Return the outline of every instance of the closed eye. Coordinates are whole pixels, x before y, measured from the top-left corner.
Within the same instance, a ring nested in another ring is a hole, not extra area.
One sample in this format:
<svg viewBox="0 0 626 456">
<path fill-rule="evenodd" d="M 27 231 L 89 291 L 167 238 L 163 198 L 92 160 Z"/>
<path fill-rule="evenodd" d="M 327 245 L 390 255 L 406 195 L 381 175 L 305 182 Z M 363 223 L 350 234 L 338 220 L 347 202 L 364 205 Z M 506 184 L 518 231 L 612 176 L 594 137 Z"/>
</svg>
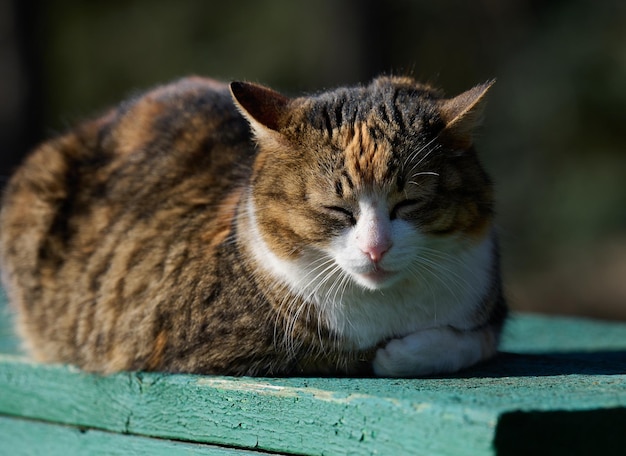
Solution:
<svg viewBox="0 0 626 456">
<path fill-rule="evenodd" d="M 339 206 L 324 206 L 324 210 L 325 209 L 333 215 L 341 218 L 347 221 L 352 225 L 356 225 L 356 220 L 352 211 L 343 207 Z"/>
<path fill-rule="evenodd" d="M 393 207 L 390 213 L 390 219 L 393 220 L 400 216 L 407 215 L 419 209 L 424 204 L 424 200 L 414 199 L 408 199 L 400 202 Z"/>
</svg>

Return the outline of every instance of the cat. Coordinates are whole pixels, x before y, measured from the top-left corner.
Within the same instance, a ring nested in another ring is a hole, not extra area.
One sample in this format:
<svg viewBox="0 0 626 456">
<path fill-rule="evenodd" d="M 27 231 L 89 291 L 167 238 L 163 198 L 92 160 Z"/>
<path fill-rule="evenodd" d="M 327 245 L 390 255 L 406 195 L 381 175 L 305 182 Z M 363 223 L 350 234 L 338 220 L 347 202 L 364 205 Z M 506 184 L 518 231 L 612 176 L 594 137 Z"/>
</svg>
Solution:
<svg viewBox="0 0 626 456">
<path fill-rule="evenodd" d="M 256 83 L 234 82 L 229 85 L 207 78 L 189 77 L 153 89 L 39 146 L 17 170 L 6 187 L 0 217 L 0 269 L 26 350 L 38 361 L 73 364 L 89 372 L 147 371 L 254 376 L 328 375 L 414 377 L 454 372 L 494 356 L 507 311 L 501 285 L 498 245 L 493 220 L 493 185 L 478 160 L 473 141 L 492 82 L 481 84 L 453 98 L 409 77 L 381 76 L 366 84 L 292 99 Z"/>
</svg>

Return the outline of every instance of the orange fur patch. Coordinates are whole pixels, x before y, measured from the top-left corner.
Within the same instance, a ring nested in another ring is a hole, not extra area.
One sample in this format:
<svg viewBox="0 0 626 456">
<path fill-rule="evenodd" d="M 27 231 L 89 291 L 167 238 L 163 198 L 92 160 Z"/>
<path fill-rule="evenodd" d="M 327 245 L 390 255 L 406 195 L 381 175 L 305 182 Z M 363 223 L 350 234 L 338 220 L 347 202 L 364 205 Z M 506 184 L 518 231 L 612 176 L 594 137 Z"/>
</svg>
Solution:
<svg viewBox="0 0 626 456">
<path fill-rule="evenodd" d="M 155 97 L 146 97 L 139 102 L 125 116 L 128 120 L 120 124 L 117 129 L 117 141 L 119 145 L 116 151 L 121 155 L 129 154 L 147 145 L 159 132 L 152 128 L 153 121 L 164 113 L 168 106 L 153 99 Z"/>
<path fill-rule="evenodd" d="M 164 353 L 168 338 L 166 330 L 162 330 L 155 339 L 153 346 L 152 352 L 146 364 L 147 370 L 152 370 L 156 369 L 161 365 Z"/>
<path fill-rule="evenodd" d="M 356 185 L 361 187 L 370 186 L 377 182 L 382 182 L 386 173 L 391 155 L 391 149 L 387 143 L 373 138 L 369 131 L 369 126 L 366 121 L 356 125 L 352 135 L 346 134 L 344 138 L 344 144 L 347 169 Z"/>
<path fill-rule="evenodd" d="M 212 251 L 226 239 L 230 233 L 235 213 L 243 192 L 243 188 L 238 188 L 232 192 L 226 197 L 215 215 L 215 229 L 210 232 L 205 233 L 203 240 L 207 242 L 209 247 L 209 251 Z"/>
</svg>

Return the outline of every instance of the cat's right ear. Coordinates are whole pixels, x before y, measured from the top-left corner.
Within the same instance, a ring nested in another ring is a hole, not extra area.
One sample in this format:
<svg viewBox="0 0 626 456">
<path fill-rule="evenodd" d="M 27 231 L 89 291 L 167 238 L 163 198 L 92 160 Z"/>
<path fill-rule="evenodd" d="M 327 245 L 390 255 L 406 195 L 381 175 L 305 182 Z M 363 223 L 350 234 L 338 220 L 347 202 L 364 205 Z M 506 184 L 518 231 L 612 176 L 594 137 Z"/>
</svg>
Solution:
<svg viewBox="0 0 626 456">
<path fill-rule="evenodd" d="M 275 138 L 281 127 L 288 110 L 288 106 L 290 99 L 275 91 L 266 87 L 256 84 L 244 82 L 231 82 L 230 89 L 234 101 L 239 110 L 249 122 L 258 139 L 262 139 L 269 136 Z"/>
</svg>

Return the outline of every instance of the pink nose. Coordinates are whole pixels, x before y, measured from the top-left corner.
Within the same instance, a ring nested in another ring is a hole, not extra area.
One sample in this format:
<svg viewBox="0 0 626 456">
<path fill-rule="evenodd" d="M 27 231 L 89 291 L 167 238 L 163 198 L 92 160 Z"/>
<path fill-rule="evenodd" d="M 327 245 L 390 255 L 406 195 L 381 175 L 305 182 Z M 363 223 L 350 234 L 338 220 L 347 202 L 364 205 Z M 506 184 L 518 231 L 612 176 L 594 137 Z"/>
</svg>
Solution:
<svg viewBox="0 0 626 456">
<path fill-rule="evenodd" d="M 361 247 L 361 251 L 368 256 L 372 261 L 376 263 L 380 261 L 384 255 L 391 247 L 391 242 L 382 242 L 380 243 L 373 244 Z"/>
</svg>

